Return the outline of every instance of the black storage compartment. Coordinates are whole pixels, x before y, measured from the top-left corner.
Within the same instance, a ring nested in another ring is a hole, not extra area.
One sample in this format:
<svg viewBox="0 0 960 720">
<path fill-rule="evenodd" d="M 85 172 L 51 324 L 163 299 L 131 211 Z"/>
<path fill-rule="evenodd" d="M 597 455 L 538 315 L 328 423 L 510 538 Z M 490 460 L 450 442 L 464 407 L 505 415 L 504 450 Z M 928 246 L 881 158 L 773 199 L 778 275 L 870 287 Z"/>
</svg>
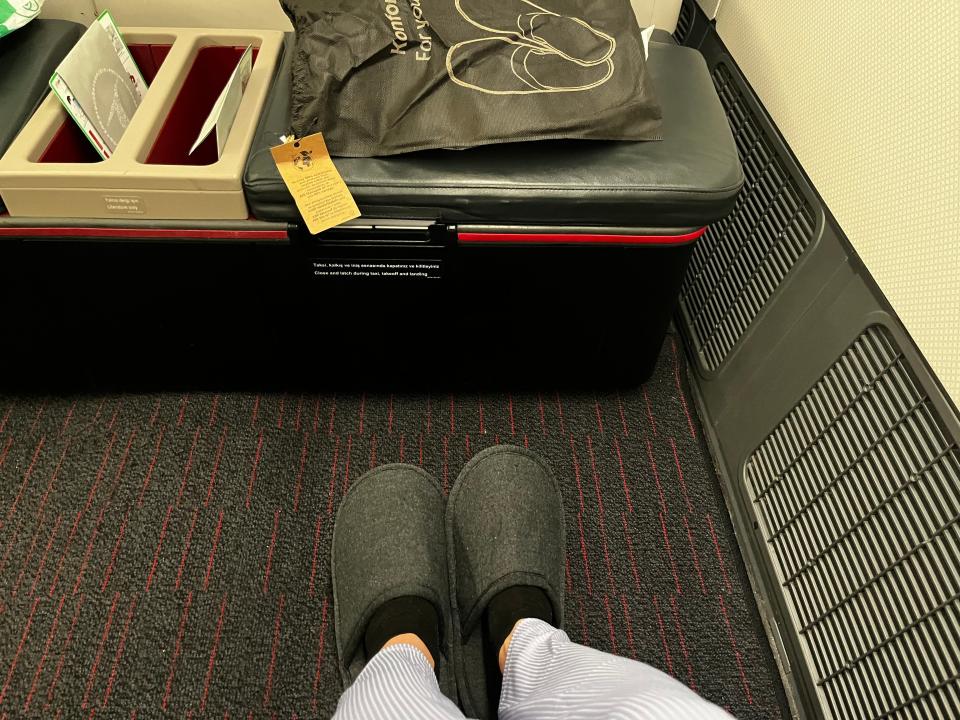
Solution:
<svg viewBox="0 0 960 720">
<path fill-rule="evenodd" d="M 171 221 L 24 222 L 0 217 L 0 298 L 8 319 L 0 350 L 8 379 L 40 378 L 47 387 L 55 380 L 176 382 L 222 386 L 224 382 L 316 384 L 437 382 L 440 376 L 465 383 L 508 381 L 515 386 L 547 383 L 591 386 L 642 382 L 651 374 L 694 246 L 706 225 L 723 217 L 734 204 L 743 177 L 732 135 L 703 59 L 695 50 L 654 42 L 649 66 L 664 112 L 663 142 L 536 142 L 381 158 L 334 159 L 363 213 L 360 219 L 313 237 L 306 230 L 268 152 L 289 129 L 289 52 L 278 71 L 246 170 L 243 187 L 256 220 L 223 222 Z"/>
</svg>

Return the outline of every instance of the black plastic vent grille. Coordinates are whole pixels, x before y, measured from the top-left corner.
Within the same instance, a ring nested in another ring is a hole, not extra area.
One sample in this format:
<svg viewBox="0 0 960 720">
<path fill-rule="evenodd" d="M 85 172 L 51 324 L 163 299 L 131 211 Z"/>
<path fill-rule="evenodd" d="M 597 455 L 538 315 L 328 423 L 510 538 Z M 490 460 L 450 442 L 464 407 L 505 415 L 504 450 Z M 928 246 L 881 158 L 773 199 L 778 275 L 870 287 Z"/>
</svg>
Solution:
<svg viewBox="0 0 960 720">
<path fill-rule="evenodd" d="M 746 481 L 765 542 L 824 703 L 835 718 L 960 718 L 960 449 L 957 438 L 949 438 L 938 415 L 887 330 L 875 325 L 861 335 L 746 462 Z"/>
<path fill-rule="evenodd" d="M 733 131 L 744 170 L 745 184 L 734 209 L 728 217 L 710 227 L 697 245 L 682 289 L 681 304 L 694 346 L 705 368 L 711 371 L 719 368 L 813 240 L 816 224 L 815 212 L 785 167 L 769 139 L 746 102 L 727 67 L 721 63 L 713 70 L 713 78 Z"/>
<path fill-rule="evenodd" d="M 673 34 L 676 41 L 679 45 L 684 45 L 692 28 L 695 16 L 695 10 L 693 4 L 694 0 L 684 0 L 681 5 L 677 26 Z"/>
</svg>

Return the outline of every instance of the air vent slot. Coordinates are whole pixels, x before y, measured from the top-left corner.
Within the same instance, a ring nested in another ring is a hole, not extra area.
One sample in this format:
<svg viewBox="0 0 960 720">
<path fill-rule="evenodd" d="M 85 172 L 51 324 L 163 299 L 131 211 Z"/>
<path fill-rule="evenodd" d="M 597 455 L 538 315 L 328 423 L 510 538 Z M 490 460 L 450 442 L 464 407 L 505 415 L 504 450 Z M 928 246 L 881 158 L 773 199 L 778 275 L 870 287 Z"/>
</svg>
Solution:
<svg viewBox="0 0 960 720">
<path fill-rule="evenodd" d="M 746 487 L 758 518 L 764 542 L 824 706 L 838 719 L 901 717 L 960 717 L 960 466 L 960 450 L 886 328 L 874 325 L 862 334 L 749 458 L 745 470 Z"/>
<path fill-rule="evenodd" d="M 676 28 L 673 34 L 676 41 L 679 45 L 684 45 L 689 36 L 691 30 L 693 26 L 695 15 L 694 0 L 684 0 L 681 5 L 680 12 Z"/>
<path fill-rule="evenodd" d="M 814 210 L 780 158 L 767 132 L 755 116 L 727 66 L 720 62 L 713 71 L 713 78 L 733 131 L 744 170 L 745 184 L 734 209 L 728 217 L 710 227 L 695 248 L 690 268 L 682 288 L 681 305 L 694 347 L 704 367 L 713 372 L 721 366 L 813 240 L 817 222 Z"/>
</svg>

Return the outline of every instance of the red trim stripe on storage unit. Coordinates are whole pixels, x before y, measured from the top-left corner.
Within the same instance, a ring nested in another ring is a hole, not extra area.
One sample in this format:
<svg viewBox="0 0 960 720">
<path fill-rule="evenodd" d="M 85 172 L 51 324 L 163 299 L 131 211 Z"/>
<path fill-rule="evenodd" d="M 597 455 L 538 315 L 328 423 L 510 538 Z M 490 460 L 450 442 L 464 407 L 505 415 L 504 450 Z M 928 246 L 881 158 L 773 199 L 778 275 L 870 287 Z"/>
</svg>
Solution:
<svg viewBox="0 0 960 720">
<path fill-rule="evenodd" d="M 0 237 L 88 238 L 153 239 L 170 239 L 269 240 L 287 240 L 288 236 L 286 230 L 247 230 L 156 228 L 113 228 L 81 227 L 0 227 Z"/>
<path fill-rule="evenodd" d="M 600 245 L 680 245 L 692 242 L 700 238 L 705 233 L 706 227 L 693 232 L 681 235 L 642 235 L 608 234 L 558 233 L 511 233 L 489 232 L 458 232 L 458 242 L 465 244 L 493 244 L 497 243 L 516 244 L 577 244 Z"/>
</svg>

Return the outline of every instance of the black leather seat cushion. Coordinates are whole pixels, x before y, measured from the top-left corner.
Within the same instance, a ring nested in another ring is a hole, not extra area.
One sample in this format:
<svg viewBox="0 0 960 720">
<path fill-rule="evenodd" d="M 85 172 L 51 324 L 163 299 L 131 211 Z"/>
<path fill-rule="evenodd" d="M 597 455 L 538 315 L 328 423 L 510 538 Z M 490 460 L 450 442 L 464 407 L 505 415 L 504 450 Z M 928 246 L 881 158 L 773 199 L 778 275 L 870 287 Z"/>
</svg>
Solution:
<svg viewBox="0 0 960 720">
<path fill-rule="evenodd" d="M 16 31 L 0 40 L 0 104 L 4 108 L 0 115 L 0 156 L 4 153 L 48 91 L 48 82 L 56 67 L 77 42 L 84 31 L 83 25 L 60 20 L 34 20 L 22 29 Z M 0 200 L 0 212 L 4 208 Z"/>
<path fill-rule="evenodd" d="M 727 215 L 744 180 L 735 143 L 704 59 L 696 50 L 656 41 L 651 46 L 649 65 L 663 110 L 663 141 L 647 142 L 553 141 L 491 146 L 461 151 L 429 151 L 385 158 L 335 159 L 337 166 L 365 216 L 383 218 L 440 219 L 450 222 L 517 224 L 686 228 L 704 226 Z M 285 55 L 243 181 L 253 215 L 265 220 L 295 220 L 299 214 L 276 169 L 269 150 L 289 128 L 289 53 Z"/>
</svg>

